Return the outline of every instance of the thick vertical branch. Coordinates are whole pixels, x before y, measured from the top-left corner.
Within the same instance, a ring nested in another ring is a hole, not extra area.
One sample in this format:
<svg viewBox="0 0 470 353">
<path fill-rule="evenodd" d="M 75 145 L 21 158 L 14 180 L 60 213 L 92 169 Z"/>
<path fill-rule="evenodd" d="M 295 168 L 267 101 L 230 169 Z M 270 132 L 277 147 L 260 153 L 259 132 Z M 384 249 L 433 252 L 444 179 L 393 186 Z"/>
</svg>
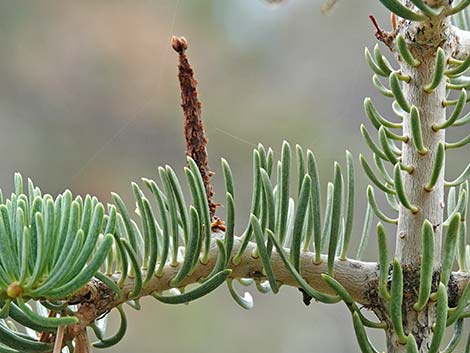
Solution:
<svg viewBox="0 0 470 353">
<path fill-rule="evenodd" d="M 212 200 L 214 194 L 210 179 L 213 174 L 209 169 L 208 164 L 208 156 L 206 146 L 208 141 L 204 130 L 202 119 L 201 103 L 198 98 L 197 87 L 197 81 L 194 76 L 194 73 L 185 53 L 188 46 L 187 40 L 183 37 L 179 37 L 173 36 L 171 42 L 173 49 L 179 54 L 178 77 L 180 84 L 182 104 L 185 120 L 184 127 L 184 131 L 186 142 L 186 155 L 194 160 L 198 166 L 204 183 L 206 193 L 212 220 L 215 220 L 215 213 L 217 206 Z"/>
<path fill-rule="evenodd" d="M 429 181 L 439 143 L 445 141 L 445 128 L 435 132 L 431 127 L 445 120 L 446 112 L 442 103 L 445 99 L 445 79 L 440 83 L 436 89 L 428 93 L 422 88 L 432 81 L 435 69 L 436 46 L 421 45 L 412 51 L 421 63 L 418 67 L 414 68 L 402 63 L 401 68 L 402 72 L 411 77 L 411 81 L 404 85 L 404 92 L 410 106 L 416 106 L 420 115 L 424 146 L 429 151 L 425 154 L 419 153 L 414 147 L 411 140 L 407 143 L 402 143 L 402 163 L 413 167 L 413 173 L 403 173 L 403 177 L 405 190 L 412 204 L 418 207 L 418 213 L 413 213 L 401 205 L 399 212 L 399 219 L 397 231 L 396 255 L 403 264 L 414 266 L 420 264 L 422 251 L 421 246 L 421 237 L 423 222 L 427 219 L 433 224 L 436 244 L 434 262 L 436 269 L 439 265 L 444 204 L 444 175 L 442 171 L 435 186 L 431 191 L 427 191 L 424 187 Z M 404 118 L 404 134 L 411 137 L 411 127 L 409 115 Z M 414 40 L 410 37 L 410 42 Z M 413 49 L 412 44 L 409 49 Z"/>
<path fill-rule="evenodd" d="M 406 333 L 414 335 L 420 352 L 427 352 L 432 338 L 432 327 L 435 321 L 435 303 L 431 301 L 424 310 L 417 312 L 412 308 L 416 298 L 415 289 L 419 287 L 419 274 L 422 252 L 422 230 L 424 221 L 429 220 L 433 226 L 435 239 L 434 266 L 436 272 L 433 281 L 433 290 L 437 289 L 440 265 L 441 242 L 444 207 L 444 173 L 442 169 L 434 188 L 426 190 L 425 186 L 430 180 L 439 143 L 445 143 L 445 129 L 434 131 L 432 125 L 444 122 L 446 113 L 443 103 L 446 97 L 445 78 L 433 89 L 423 89 L 433 81 L 436 69 L 436 58 L 439 47 L 443 49 L 447 57 L 452 51 L 448 36 L 450 25 L 449 18 L 439 17 L 422 22 L 413 22 L 402 20 L 398 22 L 397 33 L 404 37 L 408 47 L 420 64 L 414 67 L 406 63 L 397 55 L 401 73 L 411 78 L 409 82 L 403 84 L 403 91 L 408 104 L 417 108 L 421 125 L 423 143 L 428 152 L 418 151 L 411 140 L 412 130 L 409 114 L 405 114 L 403 125 L 403 133 L 411 138 L 407 143 L 403 143 L 401 160 L 404 165 L 413 167 L 413 173 L 402 172 L 404 189 L 411 203 L 418 208 L 418 212 L 414 212 L 400 204 L 396 241 L 396 255 L 403 266 L 404 284 L 403 323 Z M 392 353 L 407 352 L 406 345 L 400 344 L 394 331 L 387 332 L 388 351 Z"/>
</svg>

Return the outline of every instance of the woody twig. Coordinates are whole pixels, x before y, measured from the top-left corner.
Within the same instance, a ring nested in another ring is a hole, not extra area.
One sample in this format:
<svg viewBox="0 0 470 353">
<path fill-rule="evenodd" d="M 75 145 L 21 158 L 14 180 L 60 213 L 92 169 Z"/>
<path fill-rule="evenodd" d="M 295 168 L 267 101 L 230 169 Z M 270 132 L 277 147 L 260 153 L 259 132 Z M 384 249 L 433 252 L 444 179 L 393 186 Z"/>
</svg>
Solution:
<svg viewBox="0 0 470 353">
<path fill-rule="evenodd" d="M 396 22 L 394 25 L 393 18 L 392 16 L 392 22 L 393 32 L 387 32 L 381 29 L 375 16 L 369 14 L 369 18 L 373 25 L 376 31 L 375 30 L 375 35 L 376 39 L 382 42 L 392 51 L 393 51 L 393 41 L 395 36 L 395 32 Z"/>
</svg>

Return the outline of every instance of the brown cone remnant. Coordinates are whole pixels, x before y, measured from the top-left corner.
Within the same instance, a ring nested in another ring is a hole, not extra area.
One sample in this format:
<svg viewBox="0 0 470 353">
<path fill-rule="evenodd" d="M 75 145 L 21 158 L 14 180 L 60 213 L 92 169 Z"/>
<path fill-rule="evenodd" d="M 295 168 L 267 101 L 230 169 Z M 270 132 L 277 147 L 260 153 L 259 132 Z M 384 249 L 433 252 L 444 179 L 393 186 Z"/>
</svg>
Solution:
<svg viewBox="0 0 470 353">
<path fill-rule="evenodd" d="M 218 230 L 219 223 L 215 215 L 217 205 L 211 200 L 214 194 L 212 186 L 210 183 L 210 178 L 214 173 L 208 169 L 208 156 L 206 148 L 207 141 L 202 120 L 201 103 L 198 98 L 197 89 L 197 82 L 194 76 L 193 70 L 187 59 L 185 52 L 188 46 L 187 40 L 183 37 L 179 37 L 173 36 L 171 40 L 172 48 L 179 54 L 178 77 L 180 85 L 182 104 L 185 120 L 184 127 L 184 131 L 186 142 L 186 155 L 192 158 L 197 164 L 204 183 L 208 203 L 211 217 L 213 224 L 213 230 Z"/>
</svg>

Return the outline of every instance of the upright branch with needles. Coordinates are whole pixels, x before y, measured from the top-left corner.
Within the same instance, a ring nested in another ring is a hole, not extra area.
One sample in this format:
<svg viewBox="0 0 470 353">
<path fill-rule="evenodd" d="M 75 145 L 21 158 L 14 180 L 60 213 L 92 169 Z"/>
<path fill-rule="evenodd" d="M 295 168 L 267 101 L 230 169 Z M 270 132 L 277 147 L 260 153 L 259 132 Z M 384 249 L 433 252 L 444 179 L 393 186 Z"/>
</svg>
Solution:
<svg viewBox="0 0 470 353">
<path fill-rule="evenodd" d="M 143 178 L 140 184 L 132 183 L 137 209 L 134 215 L 119 196 L 113 192 L 113 203 L 105 206 L 96 198 L 75 196 L 68 190 L 54 198 L 44 193 L 29 180 L 26 187 L 20 174 L 14 174 L 14 193 L 7 199 L 0 192 L 0 352 L 69 352 L 82 353 L 115 345 L 125 336 L 127 327 L 126 306 L 139 310 L 141 297 L 150 296 L 166 304 L 185 304 L 208 294 L 225 284 L 233 300 L 245 310 L 254 306 L 250 293 L 239 294 L 236 286 L 253 286 L 261 293 L 278 293 L 284 285 L 300 288 L 305 305 L 313 301 L 329 304 L 343 302 L 351 314 L 352 325 L 361 352 L 418 353 L 452 352 L 459 348 L 465 320 L 470 316 L 470 248 L 467 237 L 467 213 L 469 193 L 470 164 L 454 177 L 446 176 L 446 154 L 470 144 L 470 135 L 451 142 L 445 137 L 448 129 L 464 129 L 470 123 L 470 113 L 466 113 L 470 80 L 466 73 L 470 67 L 470 27 L 468 15 L 470 0 L 379 0 L 391 14 L 391 31 L 385 31 L 371 15 L 378 44 L 371 50 L 365 48 L 365 58 L 373 73 L 372 83 L 390 102 L 394 115 L 391 119 L 379 112 L 369 97 L 364 99 L 364 111 L 370 123 L 359 128 L 372 156 L 359 155 L 359 163 L 371 183 L 366 190 L 367 207 L 357 249 L 352 249 L 353 223 L 357 217 L 354 158 L 347 150 L 344 163 L 335 162 L 333 180 L 322 187 L 315 155 L 311 150 L 283 142 L 279 161 L 275 160 L 273 150 L 260 144 L 253 150 L 253 188 L 247 223 L 240 234 L 235 234 L 236 212 L 234 179 L 228 162 L 222 158 L 220 170 L 225 184 L 223 199 L 225 214 L 217 217 L 204 129 L 194 73 L 186 54 L 189 43 L 182 37 L 173 37 L 170 44 L 179 56 L 178 72 L 184 117 L 187 163 L 181 175 L 168 166 L 158 168 L 158 179 Z M 377 262 L 367 262 L 362 260 L 372 229 L 377 236 Z M 121 321 L 117 332 L 106 335 L 106 317 L 116 308 Z M 387 338 L 379 351 L 368 338 L 368 330 L 382 330 Z M 385 223 L 395 230 L 396 249 L 390 250 Z M 392 52 L 393 61 L 382 54 L 380 42 Z M 89 344 L 88 329 L 94 330 L 97 341 Z M 381 209 L 377 199 L 381 193 L 387 206 Z M 453 330 L 452 338 L 447 341 L 445 333 L 450 326 Z M 321 200 L 321 188 L 326 188 L 326 200 Z M 464 352 L 470 352 L 470 338 Z M 325 8 L 333 5 L 337 1 L 328 1 Z"/>
</svg>

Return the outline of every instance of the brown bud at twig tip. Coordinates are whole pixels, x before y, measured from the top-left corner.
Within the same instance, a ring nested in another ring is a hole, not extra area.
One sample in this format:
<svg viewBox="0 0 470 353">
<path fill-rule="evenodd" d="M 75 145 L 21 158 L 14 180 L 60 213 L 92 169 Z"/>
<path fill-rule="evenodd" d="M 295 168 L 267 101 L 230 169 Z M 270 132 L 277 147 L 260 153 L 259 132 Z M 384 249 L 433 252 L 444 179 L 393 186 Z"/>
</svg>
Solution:
<svg viewBox="0 0 470 353">
<path fill-rule="evenodd" d="M 183 54 L 185 50 L 186 50 L 188 45 L 187 40 L 183 37 L 172 36 L 171 41 L 172 48 L 179 54 Z"/>
<path fill-rule="evenodd" d="M 207 140 L 202 120 L 201 103 L 198 98 L 197 87 L 197 82 L 194 76 L 194 73 L 185 53 L 188 46 L 187 40 L 183 37 L 179 37 L 173 36 L 171 42 L 172 47 L 179 54 L 178 77 L 180 85 L 182 104 L 185 119 L 184 126 L 184 131 L 186 142 L 186 155 L 192 158 L 196 163 L 198 167 L 204 183 L 208 204 L 212 221 L 216 220 L 215 213 L 217 206 L 212 200 L 214 192 L 209 178 L 214 174 L 208 167 Z M 215 222 L 212 230 L 219 229 L 220 223 Z"/>
</svg>

